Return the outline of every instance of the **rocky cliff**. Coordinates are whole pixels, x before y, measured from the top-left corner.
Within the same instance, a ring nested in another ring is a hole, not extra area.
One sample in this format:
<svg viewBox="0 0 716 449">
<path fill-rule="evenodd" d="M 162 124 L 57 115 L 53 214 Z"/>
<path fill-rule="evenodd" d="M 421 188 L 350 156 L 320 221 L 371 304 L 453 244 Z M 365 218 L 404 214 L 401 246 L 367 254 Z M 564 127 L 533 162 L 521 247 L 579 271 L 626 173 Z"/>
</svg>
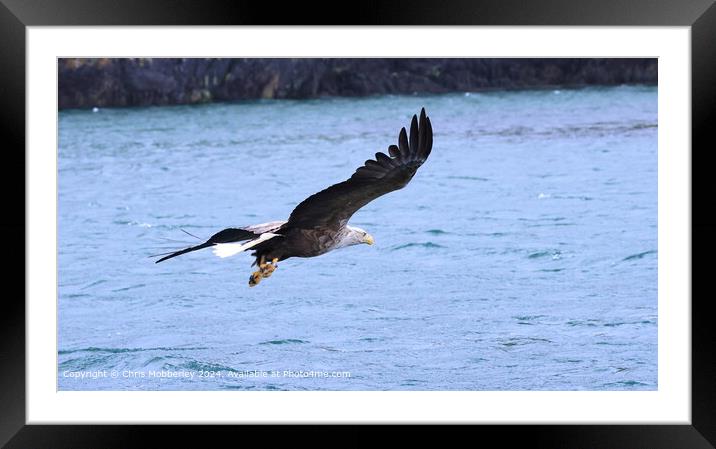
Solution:
<svg viewBox="0 0 716 449">
<path fill-rule="evenodd" d="M 657 59 L 337 59 L 188 59 L 166 58 L 157 59 L 137 58 L 105 59 L 60 59 L 58 63 L 59 108 L 77 108 L 182 104 L 267 98 L 287 98 L 296 99 L 326 96 L 364 96 L 368 95 L 461 92 L 485 90 L 627 84 L 657 84 Z"/>
</svg>

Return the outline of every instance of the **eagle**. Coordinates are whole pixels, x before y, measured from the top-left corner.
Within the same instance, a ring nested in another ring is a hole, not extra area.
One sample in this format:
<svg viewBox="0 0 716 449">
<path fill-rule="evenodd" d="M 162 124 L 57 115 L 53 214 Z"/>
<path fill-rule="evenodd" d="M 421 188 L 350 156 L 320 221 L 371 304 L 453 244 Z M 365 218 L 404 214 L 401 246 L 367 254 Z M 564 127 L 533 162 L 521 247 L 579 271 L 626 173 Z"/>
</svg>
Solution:
<svg viewBox="0 0 716 449">
<path fill-rule="evenodd" d="M 364 230 L 347 224 L 354 213 L 378 197 L 406 186 L 429 156 L 433 145 L 432 125 L 423 107 L 419 118 L 413 114 L 408 135 L 404 126 L 399 132 L 397 145 L 389 145 L 387 154 L 379 152 L 356 170 L 348 180 L 338 183 L 310 196 L 296 206 L 286 221 L 277 221 L 236 228 L 227 228 L 216 233 L 203 243 L 174 252 L 157 255 L 162 257 L 157 263 L 191 252 L 211 247 L 216 256 L 223 258 L 235 255 L 251 249 L 257 269 L 249 278 L 249 286 L 256 286 L 263 279 L 270 277 L 278 266 L 278 262 L 294 257 L 315 257 L 337 249 L 359 244 L 373 245 L 374 238 Z"/>
</svg>

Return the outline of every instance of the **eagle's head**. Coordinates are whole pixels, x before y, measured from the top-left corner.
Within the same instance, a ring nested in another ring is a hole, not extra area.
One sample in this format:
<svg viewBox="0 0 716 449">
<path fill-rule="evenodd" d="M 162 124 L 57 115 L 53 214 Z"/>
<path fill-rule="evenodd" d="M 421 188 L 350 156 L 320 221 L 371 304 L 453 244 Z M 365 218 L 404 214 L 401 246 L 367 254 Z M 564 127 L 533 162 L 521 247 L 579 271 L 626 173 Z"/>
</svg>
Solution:
<svg viewBox="0 0 716 449">
<path fill-rule="evenodd" d="M 373 237 L 364 230 L 360 228 L 352 226 L 347 226 L 348 232 L 342 243 L 342 246 L 350 246 L 363 243 L 371 245 L 374 243 Z"/>
</svg>

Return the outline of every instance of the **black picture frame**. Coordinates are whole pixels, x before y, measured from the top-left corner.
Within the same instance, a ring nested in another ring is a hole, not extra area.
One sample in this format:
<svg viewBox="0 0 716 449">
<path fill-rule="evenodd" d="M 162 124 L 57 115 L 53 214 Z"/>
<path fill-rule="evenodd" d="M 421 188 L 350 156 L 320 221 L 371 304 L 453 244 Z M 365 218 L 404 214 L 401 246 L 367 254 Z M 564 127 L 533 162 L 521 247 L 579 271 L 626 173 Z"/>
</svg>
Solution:
<svg viewBox="0 0 716 449">
<path fill-rule="evenodd" d="M 353 9 L 315 2 L 286 3 L 277 8 L 273 3 L 236 0 L 121 0 L 0 0 L 0 94 L 4 171 L 0 179 L 3 195 L 2 233 L 6 267 L 3 271 L 6 286 L 20 286 L 20 295 L 7 292 L 2 304 L 0 335 L 0 405 L 0 443 L 10 448 L 41 447 L 147 447 L 152 436 L 158 436 L 163 446 L 204 444 L 218 437 L 229 437 L 235 442 L 247 442 L 247 436 L 275 437 L 275 426 L 25 425 L 25 282 L 25 263 L 17 255 L 25 251 L 25 196 L 13 194 L 25 183 L 25 31 L 28 26 L 186 25 L 533 25 L 606 26 L 691 26 L 692 114 L 692 202 L 691 206 L 692 240 L 692 412 L 690 425 L 494 425 L 440 427 L 454 435 L 471 432 L 472 441 L 483 441 L 492 436 L 505 443 L 527 443 L 531 447 L 707 448 L 716 446 L 716 354 L 714 330 L 708 310 L 712 295 L 702 287 L 708 285 L 708 256 L 715 253 L 716 222 L 704 208 L 696 209 L 696 204 L 715 197 L 716 187 L 705 179 L 706 157 L 716 147 L 713 130 L 716 93 L 716 7 L 713 0 L 539 0 L 454 1 L 450 3 L 422 0 L 384 4 L 363 1 Z M 321 434 L 315 427 L 283 426 L 281 430 L 294 436 L 305 436 L 315 443 Z M 332 430 L 343 430 L 355 438 L 342 441 L 375 443 L 374 437 L 359 435 L 356 427 L 334 426 Z M 408 431 L 417 438 L 436 427 L 410 426 Z"/>
</svg>

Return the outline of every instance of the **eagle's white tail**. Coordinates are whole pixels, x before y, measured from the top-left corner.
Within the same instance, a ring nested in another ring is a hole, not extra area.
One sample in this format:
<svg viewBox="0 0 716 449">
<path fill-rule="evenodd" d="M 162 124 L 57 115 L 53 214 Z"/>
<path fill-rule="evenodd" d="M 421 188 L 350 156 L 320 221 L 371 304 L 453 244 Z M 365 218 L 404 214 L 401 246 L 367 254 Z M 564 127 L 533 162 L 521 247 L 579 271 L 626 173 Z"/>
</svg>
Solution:
<svg viewBox="0 0 716 449">
<path fill-rule="evenodd" d="M 279 234 L 269 233 L 263 233 L 258 238 L 245 243 L 221 243 L 213 246 L 213 253 L 220 258 L 224 258 L 232 256 L 247 250 L 269 239 L 279 236 Z"/>
</svg>

